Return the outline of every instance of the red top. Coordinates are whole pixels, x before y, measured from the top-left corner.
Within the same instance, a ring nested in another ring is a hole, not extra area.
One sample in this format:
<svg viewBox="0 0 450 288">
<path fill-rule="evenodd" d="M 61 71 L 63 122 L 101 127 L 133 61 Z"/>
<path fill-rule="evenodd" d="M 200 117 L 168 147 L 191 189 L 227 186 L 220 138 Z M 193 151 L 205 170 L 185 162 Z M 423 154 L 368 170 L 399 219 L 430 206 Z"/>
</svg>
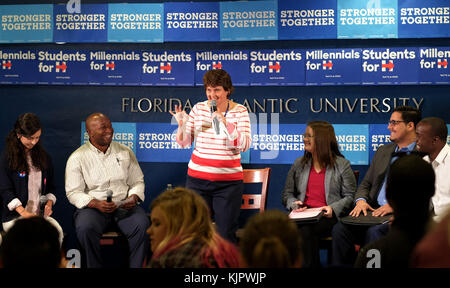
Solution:
<svg viewBox="0 0 450 288">
<path fill-rule="evenodd" d="M 327 206 L 325 195 L 325 185 L 324 187 L 325 174 L 326 168 L 322 169 L 318 174 L 312 164 L 309 176 L 308 181 L 304 203 L 308 207 L 314 208 L 317 207 Z"/>
</svg>

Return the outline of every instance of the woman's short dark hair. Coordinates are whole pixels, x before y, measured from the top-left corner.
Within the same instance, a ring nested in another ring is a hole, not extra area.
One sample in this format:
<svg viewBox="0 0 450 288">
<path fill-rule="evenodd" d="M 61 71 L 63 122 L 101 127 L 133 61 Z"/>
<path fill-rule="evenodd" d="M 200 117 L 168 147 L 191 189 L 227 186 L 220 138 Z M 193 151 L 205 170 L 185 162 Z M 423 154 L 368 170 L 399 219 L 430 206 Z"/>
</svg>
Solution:
<svg viewBox="0 0 450 288">
<path fill-rule="evenodd" d="M 231 95 L 234 90 L 234 89 L 230 75 L 224 70 L 222 69 L 217 69 L 213 70 L 210 70 L 205 73 L 203 77 L 204 88 L 206 89 L 209 86 L 214 87 L 221 86 L 225 89 L 224 90 L 229 92 L 228 96 Z"/>
</svg>

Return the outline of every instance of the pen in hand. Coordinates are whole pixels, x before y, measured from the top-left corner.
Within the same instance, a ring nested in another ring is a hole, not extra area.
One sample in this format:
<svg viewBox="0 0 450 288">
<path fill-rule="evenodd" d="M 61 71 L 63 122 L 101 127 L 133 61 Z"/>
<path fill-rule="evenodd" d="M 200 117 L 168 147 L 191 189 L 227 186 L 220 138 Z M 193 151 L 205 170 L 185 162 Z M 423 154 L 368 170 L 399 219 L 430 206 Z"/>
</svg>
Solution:
<svg viewBox="0 0 450 288">
<path fill-rule="evenodd" d="M 293 203 L 297 205 L 297 208 L 293 209 L 294 212 L 300 212 L 305 211 L 308 207 L 305 205 L 304 204 L 302 201 L 296 201 Z"/>
</svg>

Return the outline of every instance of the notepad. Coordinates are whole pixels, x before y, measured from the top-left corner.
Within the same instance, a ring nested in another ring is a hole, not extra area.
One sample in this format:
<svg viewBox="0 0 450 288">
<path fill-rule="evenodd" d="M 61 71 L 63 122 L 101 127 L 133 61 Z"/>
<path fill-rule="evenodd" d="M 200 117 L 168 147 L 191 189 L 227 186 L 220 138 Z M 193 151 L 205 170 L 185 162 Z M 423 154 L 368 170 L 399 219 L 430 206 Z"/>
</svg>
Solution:
<svg viewBox="0 0 450 288">
<path fill-rule="evenodd" d="M 389 220 L 392 216 L 392 214 L 390 214 L 383 216 L 372 216 L 372 211 L 367 211 L 367 215 L 365 217 L 362 212 L 358 217 L 353 217 L 349 215 L 341 218 L 341 222 L 345 224 L 352 225 L 358 225 L 369 226 L 383 224 L 389 222 Z"/>
<path fill-rule="evenodd" d="M 289 215 L 290 219 L 292 219 L 296 221 L 303 221 L 314 222 L 319 221 L 324 212 L 321 208 L 308 208 L 305 210 L 300 212 L 296 212 L 293 210 Z"/>
</svg>

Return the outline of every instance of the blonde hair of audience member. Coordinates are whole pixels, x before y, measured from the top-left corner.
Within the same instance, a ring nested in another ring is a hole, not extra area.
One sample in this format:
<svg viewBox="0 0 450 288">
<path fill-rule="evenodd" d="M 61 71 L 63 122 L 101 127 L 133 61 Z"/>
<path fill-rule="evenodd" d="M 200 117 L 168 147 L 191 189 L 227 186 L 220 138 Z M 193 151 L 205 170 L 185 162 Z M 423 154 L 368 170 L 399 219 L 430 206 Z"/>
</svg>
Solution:
<svg viewBox="0 0 450 288">
<path fill-rule="evenodd" d="M 253 215 L 248 221 L 244 228 L 243 234 L 240 240 L 241 255 L 243 266 L 254 268 L 300 268 L 302 260 L 301 239 L 297 226 L 284 212 L 277 210 L 269 210 L 264 212 Z"/>
<path fill-rule="evenodd" d="M 158 207 L 162 218 L 161 221 L 165 226 L 165 235 L 155 247 L 153 242 L 151 246 L 153 251 L 152 259 L 155 259 L 192 241 L 200 241 L 203 245 L 200 256 L 204 267 L 211 267 L 210 258 L 214 259 L 218 267 L 239 267 L 239 254 L 237 248 L 232 244 L 223 238 L 217 233 L 211 220 L 208 207 L 204 199 L 195 192 L 189 189 L 181 187 L 165 191 L 155 198 L 150 207 L 152 212 Z M 152 242 L 152 225 L 147 231 Z"/>
</svg>

